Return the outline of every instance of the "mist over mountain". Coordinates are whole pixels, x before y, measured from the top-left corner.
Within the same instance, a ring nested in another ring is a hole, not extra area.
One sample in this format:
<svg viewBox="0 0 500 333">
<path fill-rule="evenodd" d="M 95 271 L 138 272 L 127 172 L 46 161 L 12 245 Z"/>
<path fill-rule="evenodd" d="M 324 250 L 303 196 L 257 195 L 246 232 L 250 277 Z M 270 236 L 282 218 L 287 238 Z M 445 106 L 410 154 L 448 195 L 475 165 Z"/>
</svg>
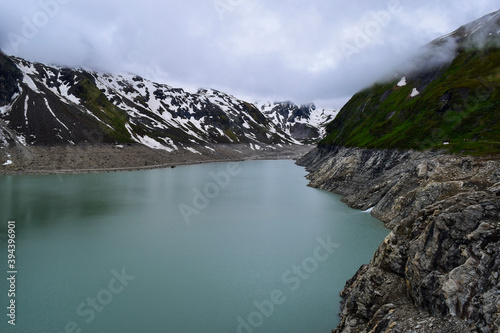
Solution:
<svg viewBox="0 0 500 333">
<path fill-rule="evenodd" d="M 318 146 L 299 161 L 309 172 L 310 186 L 342 195 L 345 203 L 372 215 L 385 223 L 391 231 L 366 265 L 362 265 L 341 291 L 340 324 L 331 332 L 340 333 L 363 332 L 414 333 L 445 332 L 467 333 L 472 332 L 498 332 L 500 327 L 500 231 L 500 159 L 500 11 L 495 11 L 431 42 L 414 55 L 397 73 L 389 72 L 385 78 L 356 93 L 327 127 L 328 135 Z"/>
<path fill-rule="evenodd" d="M 325 145 L 339 145 L 375 148 L 424 149 L 446 149 L 456 153 L 491 154 L 500 152 L 500 114 L 499 81 L 500 63 L 500 11 L 496 11 L 461 27 L 453 32 L 434 40 L 419 51 L 413 59 L 402 67 L 399 72 L 354 95 L 350 101 L 344 106 L 335 120 L 327 126 L 328 135 L 320 144 Z"/>
<path fill-rule="evenodd" d="M 194 91 L 201 87 L 208 87 L 250 100 L 274 101 L 290 100 L 297 104 L 313 102 L 322 107 L 341 107 L 358 90 L 365 87 L 402 61 L 412 56 L 417 49 L 429 41 L 498 8 L 498 4 L 491 0 L 465 1 L 442 1 L 426 0 L 415 2 L 404 0 L 340 1 L 301 1 L 291 0 L 272 2 L 260 0 L 242 1 L 225 0 L 177 2 L 173 1 L 136 3 L 111 0 L 107 1 L 26 0 L 22 2 L 4 1 L 0 15 L 0 46 L 6 53 L 34 62 L 115 74 L 131 72 L 156 82 L 165 82 Z M 31 32 L 27 25 L 35 26 Z"/>
</svg>

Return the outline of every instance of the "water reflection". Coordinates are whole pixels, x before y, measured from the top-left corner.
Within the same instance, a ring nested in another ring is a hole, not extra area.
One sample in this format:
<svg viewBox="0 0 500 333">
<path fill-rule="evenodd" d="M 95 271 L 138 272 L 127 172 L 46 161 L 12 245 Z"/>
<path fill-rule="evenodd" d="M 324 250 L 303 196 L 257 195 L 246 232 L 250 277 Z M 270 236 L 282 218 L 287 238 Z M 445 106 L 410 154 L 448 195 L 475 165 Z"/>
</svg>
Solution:
<svg viewBox="0 0 500 333">
<path fill-rule="evenodd" d="M 90 223 L 99 217 L 114 215 L 114 211 L 134 208 L 134 200 L 127 200 L 127 196 L 136 197 L 141 195 L 141 187 L 133 186 L 139 179 L 131 174 L 121 178 L 117 181 L 118 174 L 109 174 L 104 177 L 98 174 L 63 176 L 0 176 L 0 221 L 16 220 L 19 231 L 26 227 L 54 225 L 65 223 L 72 223 L 76 221 L 84 221 Z M 6 229 L 5 223 L 0 223 L 1 227 L 0 231 L 4 233 Z M 137 172 L 135 175 L 140 176 Z"/>
<path fill-rule="evenodd" d="M 0 176 L 0 225 L 6 226 L 9 219 L 17 221 L 19 271 L 19 304 L 23 304 L 17 332 L 61 332 L 68 321 L 75 320 L 83 332 L 235 332 L 238 326 L 237 318 L 256 312 L 254 302 L 269 299 L 272 290 L 281 289 L 288 300 L 275 309 L 275 314 L 265 320 L 261 331 L 287 332 L 326 331 L 336 326 L 340 290 L 363 262 L 367 263 L 388 231 L 368 214 L 350 210 L 333 195 L 306 186 L 305 171 L 289 161 L 258 161 L 240 163 L 241 173 L 231 178 L 229 182 L 187 226 L 178 208 L 183 203 L 192 205 L 196 190 L 215 180 L 209 175 L 226 170 L 227 164 L 200 165 L 171 169 L 103 174 L 56 176 Z M 123 268 L 138 278 L 90 324 L 77 314 L 76 308 L 89 297 L 94 297 L 109 283 L 111 270 Z M 297 280 L 297 274 L 285 275 L 294 280 L 283 279 L 283 275 L 297 265 L 301 267 L 312 262 L 319 237 L 326 238 L 342 245 L 304 279 Z M 0 332 L 14 332 L 5 322 L 0 322 Z M 290 281 L 300 281 L 300 288 L 292 291 Z M 0 245 L 0 258 L 6 258 L 7 248 Z M 7 279 L 0 280 L 0 290 L 7 290 Z"/>
</svg>

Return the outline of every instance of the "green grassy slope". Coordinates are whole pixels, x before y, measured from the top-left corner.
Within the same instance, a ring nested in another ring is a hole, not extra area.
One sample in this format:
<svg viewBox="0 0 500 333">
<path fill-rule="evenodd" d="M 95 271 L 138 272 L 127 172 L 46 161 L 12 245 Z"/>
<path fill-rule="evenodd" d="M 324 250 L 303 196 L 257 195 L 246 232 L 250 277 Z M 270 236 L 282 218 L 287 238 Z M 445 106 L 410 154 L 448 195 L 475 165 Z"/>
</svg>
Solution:
<svg viewBox="0 0 500 333">
<path fill-rule="evenodd" d="M 403 86 L 398 86 L 401 76 L 389 82 L 376 84 L 369 88 L 357 93 L 342 109 L 336 119 L 327 126 L 328 136 L 320 142 L 320 146 L 337 145 L 352 147 L 411 149 L 446 149 L 453 153 L 480 155 L 500 154 L 500 47 L 492 44 L 481 48 L 460 46 L 454 60 L 444 66 L 414 72 L 406 76 L 407 84 Z M 411 97 L 414 87 L 420 93 L 416 96 Z"/>
</svg>

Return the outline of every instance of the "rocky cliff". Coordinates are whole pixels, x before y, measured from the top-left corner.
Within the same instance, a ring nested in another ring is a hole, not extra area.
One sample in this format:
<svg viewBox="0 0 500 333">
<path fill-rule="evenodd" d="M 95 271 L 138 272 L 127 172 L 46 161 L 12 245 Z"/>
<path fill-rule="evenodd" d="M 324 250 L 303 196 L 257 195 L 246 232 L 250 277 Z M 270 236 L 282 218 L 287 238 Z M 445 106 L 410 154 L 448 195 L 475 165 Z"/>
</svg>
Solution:
<svg viewBox="0 0 500 333">
<path fill-rule="evenodd" d="M 368 265 L 364 265 L 346 285 L 342 293 L 343 300 L 340 326 L 333 332 L 497 332 L 500 328 L 500 159 L 481 157 L 447 155 L 442 152 L 383 150 L 336 147 L 318 147 L 298 162 L 307 167 L 311 186 L 342 194 L 346 203 L 355 208 L 372 210 L 372 214 L 383 221 L 392 231 L 383 242 Z"/>
</svg>

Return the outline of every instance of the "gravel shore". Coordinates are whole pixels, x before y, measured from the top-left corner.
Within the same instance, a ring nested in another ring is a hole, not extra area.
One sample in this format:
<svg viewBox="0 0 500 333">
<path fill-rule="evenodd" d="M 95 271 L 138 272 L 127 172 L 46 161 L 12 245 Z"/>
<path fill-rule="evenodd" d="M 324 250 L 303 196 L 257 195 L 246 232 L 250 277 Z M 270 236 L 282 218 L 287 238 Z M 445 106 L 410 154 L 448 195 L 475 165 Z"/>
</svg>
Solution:
<svg viewBox="0 0 500 333">
<path fill-rule="evenodd" d="M 152 149 L 140 144 L 123 145 L 49 146 L 17 146 L 6 148 L 0 148 L 0 174 L 35 174 L 86 173 L 120 171 L 173 167 L 183 165 L 216 162 L 267 159 L 271 160 L 282 159 L 299 159 L 314 147 L 310 145 L 298 145 L 254 147 L 247 144 L 222 144 L 207 146 L 194 146 L 169 152 L 165 150 Z"/>
</svg>

